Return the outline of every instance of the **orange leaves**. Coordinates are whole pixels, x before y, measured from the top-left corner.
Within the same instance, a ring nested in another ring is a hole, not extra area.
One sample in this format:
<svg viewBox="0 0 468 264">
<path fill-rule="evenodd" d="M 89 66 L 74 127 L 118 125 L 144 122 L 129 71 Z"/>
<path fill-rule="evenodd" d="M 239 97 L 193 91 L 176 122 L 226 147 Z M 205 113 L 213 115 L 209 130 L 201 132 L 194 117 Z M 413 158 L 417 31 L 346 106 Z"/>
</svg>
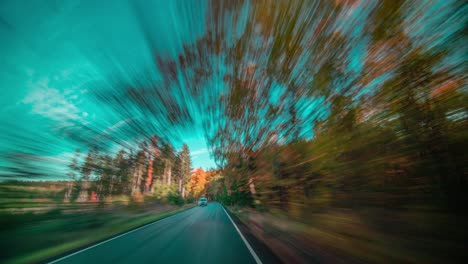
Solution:
<svg viewBox="0 0 468 264">
<path fill-rule="evenodd" d="M 188 184 L 188 189 L 191 194 L 196 197 L 200 195 L 205 188 L 205 186 L 207 182 L 208 173 L 203 170 L 203 169 L 200 168 L 195 170 L 195 171 L 192 175 L 190 182 Z"/>
<path fill-rule="evenodd" d="M 94 191 L 92 191 L 90 197 L 90 202 L 97 202 L 98 200 L 97 193 Z"/>
<path fill-rule="evenodd" d="M 449 91 L 454 90 L 461 86 L 461 81 L 459 80 L 448 80 L 437 87 L 431 92 L 430 97 L 433 98 L 437 97 Z"/>
<path fill-rule="evenodd" d="M 150 158 L 148 161 L 148 169 L 147 176 L 145 184 L 145 191 L 149 190 L 150 186 L 152 182 L 153 174 L 153 160 Z"/>
</svg>

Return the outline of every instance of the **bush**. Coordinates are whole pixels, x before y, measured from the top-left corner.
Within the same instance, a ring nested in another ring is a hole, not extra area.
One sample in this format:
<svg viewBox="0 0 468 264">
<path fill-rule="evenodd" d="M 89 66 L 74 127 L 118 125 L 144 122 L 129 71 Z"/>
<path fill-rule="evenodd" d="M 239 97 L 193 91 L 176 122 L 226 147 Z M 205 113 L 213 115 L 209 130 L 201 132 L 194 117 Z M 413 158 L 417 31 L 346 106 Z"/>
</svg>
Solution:
<svg viewBox="0 0 468 264">
<path fill-rule="evenodd" d="M 186 203 L 191 204 L 189 203 L 194 203 L 195 199 L 193 196 L 189 196 L 186 200 Z"/>
<path fill-rule="evenodd" d="M 180 206 L 184 205 L 185 201 L 184 200 L 179 194 L 170 192 L 172 193 L 170 193 L 168 194 L 167 199 L 169 203 L 175 205 Z"/>
</svg>

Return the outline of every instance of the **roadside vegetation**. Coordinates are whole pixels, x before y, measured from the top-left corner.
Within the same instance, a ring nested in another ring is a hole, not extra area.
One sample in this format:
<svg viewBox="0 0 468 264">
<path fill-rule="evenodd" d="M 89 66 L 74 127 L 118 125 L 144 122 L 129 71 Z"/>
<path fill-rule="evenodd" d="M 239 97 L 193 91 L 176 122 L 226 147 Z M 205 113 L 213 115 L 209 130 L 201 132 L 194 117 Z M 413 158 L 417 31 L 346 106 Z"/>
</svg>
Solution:
<svg viewBox="0 0 468 264">
<path fill-rule="evenodd" d="M 101 207 L 94 204 L 83 204 L 72 206 L 67 206 L 67 209 L 56 209 L 40 213 L 35 212 L 12 214 L 0 213 L 1 220 L 0 245 L 5 249 L 0 257 L 3 263 L 36 263 L 54 259 L 60 256 L 77 250 L 141 226 L 180 212 L 193 206 L 189 204 L 181 206 L 149 202 L 126 205 Z"/>
<path fill-rule="evenodd" d="M 219 72 L 197 61 L 222 61 L 229 70 L 221 76 L 228 90 L 218 97 L 224 108 L 208 135 L 212 151 L 223 176 L 206 184 L 206 190 L 231 208 L 273 248 L 287 262 L 293 258 L 299 263 L 307 263 L 321 258 L 332 261 L 385 263 L 394 262 L 417 263 L 439 263 L 462 259 L 466 247 L 468 187 L 467 168 L 468 116 L 465 66 L 454 63 L 454 51 L 461 49 L 462 31 L 453 31 L 442 40 L 425 38 L 425 34 L 440 34 L 442 28 L 432 29 L 418 37 L 413 37 L 417 27 L 425 23 L 420 14 L 409 10 L 419 10 L 411 2 L 388 0 L 373 4 L 351 1 L 322 1 L 311 7 L 300 1 L 286 1 L 272 6 L 270 1 L 254 1 L 246 12 L 241 5 L 215 6 L 212 21 L 222 21 L 223 15 L 248 13 L 244 34 L 230 42 L 217 32 L 209 32 L 191 48 L 187 47 L 178 60 L 192 62 L 196 71 L 204 74 L 196 80 L 206 86 Z M 447 17 L 461 19 L 460 2 L 455 1 L 439 7 Z M 357 25 L 343 26 L 343 14 L 366 10 Z M 361 66 L 354 65 L 355 51 L 353 45 L 364 39 L 365 52 Z M 355 32 L 345 31 L 363 25 L 358 39 Z M 178 63 L 168 60 L 167 65 Z"/>
<path fill-rule="evenodd" d="M 159 145 L 154 136 L 150 147 L 143 142 L 138 150 L 120 151 L 113 157 L 100 154 L 96 149 L 92 149 L 84 156 L 78 149 L 69 164 L 69 181 L 6 181 L 0 183 L 0 244 L 3 248 L 0 259 L 9 263 L 33 263 L 43 261 L 97 242 L 121 233 L 179 212 L 193 206 L 194 195 L 199 195 L 198 187 L 199 177 L 192 178 L 192 170 L 188 147 L 184 145 L 181 151 L 175 152 L 172 146 L 168 144 Z M 204 172 L 200 168 L 197 175 Z"/>
</svg>

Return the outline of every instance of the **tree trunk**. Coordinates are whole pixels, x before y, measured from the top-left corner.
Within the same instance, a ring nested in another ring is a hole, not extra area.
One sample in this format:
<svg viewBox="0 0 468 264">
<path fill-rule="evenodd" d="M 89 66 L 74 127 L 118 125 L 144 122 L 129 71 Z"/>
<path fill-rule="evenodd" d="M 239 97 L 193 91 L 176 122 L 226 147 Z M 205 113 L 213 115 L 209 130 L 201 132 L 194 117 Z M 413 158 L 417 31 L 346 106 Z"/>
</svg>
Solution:
<svg viewBox="0 0 468 264">
<path fill-rule="evenodd" d="M 137 175 L 137 171 L 136 167 L 133 171 L 133 175 L 131 183 L 131 195 L 133 196 L 135 192 L 136 188 L 135 190 L 136 182 Z"/>
<path fill-rule="evenodd" d="M 134 184 L 132 190 L 132 195 L 134 195 L 140 192 L 139 189 L 141 177 L 141 171 L 142 171 L 140 166 L 135 170 L 134 179 Z"/>
<path fill-rule="evenodd" d="M 156 186 L 157 185 L 161 183 L 160 180 L 160 176 L 156 176 L 158 177 L 154 179 L 151 185 L 151 191 L 149 192 L 154 193 L 154 190 Z"/>
<path fill-rule="evenodd" d="M 168 165 L 168 161 L 166 159 L 165 163 L 163 175 L 162 180 L 162 184 L 166 184 L 167 178 Z"/>
<path fill-rule="evenodd" d="M 67 186 L 68 188 L 66 194 L 65 192 L 64 202 L 70 202 L 74 184 L 72 180 L 71 182 L 68 182 Z"/>
<path fill-rule="evenodd" d="M 97 191 L 98 195 L 103 197 L 104 195 L 104 190 L 105 188 L 103 182 L 102 184 L 102 180 L 100 180 L 97 185 Z M 106 177 L 105 175 L 102 177 Z"/>
<path fill-rule="evenodd" d="M 114 181 L 114 177 L 111 177 L 109 189 L 109 196 L 112 196 L 113 190 Z"/>
<path fill-rule="evenodd" d="M 88 190 L 90 186 L 90 183 L 87 181 L 83 181 L 81 184 L 81 190 L 77 199 L 78 202 L 87 202 L 89 197 Z"/>
<path fill-rule="evenodd" d="M 172 169 L 170 166 L 168 169 L 167 186 L 168 184 L 170 187 L 171 183 Z"/>
<path fill-rule="evenodd" d="M 253 178 L 249 178 L 249 185 L 251 194 L 254 195 L 256 194 L 255 186 L 253 180 Z"/>
<path fill-rule="evenodd" d="M 145 192 L 149 192 L 152 184 L 153 178 L 153 159 L 150 157 L 148 161 L 148 171 L 146 180 L 145 185 Z"/>
</svg>

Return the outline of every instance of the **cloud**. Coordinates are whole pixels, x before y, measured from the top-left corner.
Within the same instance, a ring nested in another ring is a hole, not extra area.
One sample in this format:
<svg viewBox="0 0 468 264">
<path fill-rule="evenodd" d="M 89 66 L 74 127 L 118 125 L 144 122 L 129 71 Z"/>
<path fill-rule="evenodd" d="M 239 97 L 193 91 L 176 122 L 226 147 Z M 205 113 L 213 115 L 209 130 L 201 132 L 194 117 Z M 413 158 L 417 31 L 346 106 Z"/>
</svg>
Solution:
<svg viewBox="0 0 468 264">
<path fill-rule="evenodd" d="M 113 132 L 124 125 L 129 123 L 132 122 L 133 119 L 132 118 L 128 118 L 123 120 L 122 120 L 115 124 L 110 127 L 109 127 L 102 132 L 99 136 L 103 136 L 111 134 Z"/>
<path fill-rule="evenodd" d="M 194 156 L 203 154 L 208 153 L 208 149 L 204 148 L 197 150 L 191 152 L 191 155 Z"/>
<path fill-rule="evenodd" d="M 73 95 L 67 96 L 59 90 L 51 87 L 49 87 L 49 78 L 44 78 L 35 83 L 28 81 L 28 87 L 31 91 L 27 95 L 22 101 L 22 103 L 32 105 L 32 112 L 34 113 L 62 123 L 66 125 L 70 123 L 70 121 L 84 121 L 82 117 L 87 115 L 83 115 L 79 109 L 72 101 L 73 98 L 68 98 Z"/>
</svg>

